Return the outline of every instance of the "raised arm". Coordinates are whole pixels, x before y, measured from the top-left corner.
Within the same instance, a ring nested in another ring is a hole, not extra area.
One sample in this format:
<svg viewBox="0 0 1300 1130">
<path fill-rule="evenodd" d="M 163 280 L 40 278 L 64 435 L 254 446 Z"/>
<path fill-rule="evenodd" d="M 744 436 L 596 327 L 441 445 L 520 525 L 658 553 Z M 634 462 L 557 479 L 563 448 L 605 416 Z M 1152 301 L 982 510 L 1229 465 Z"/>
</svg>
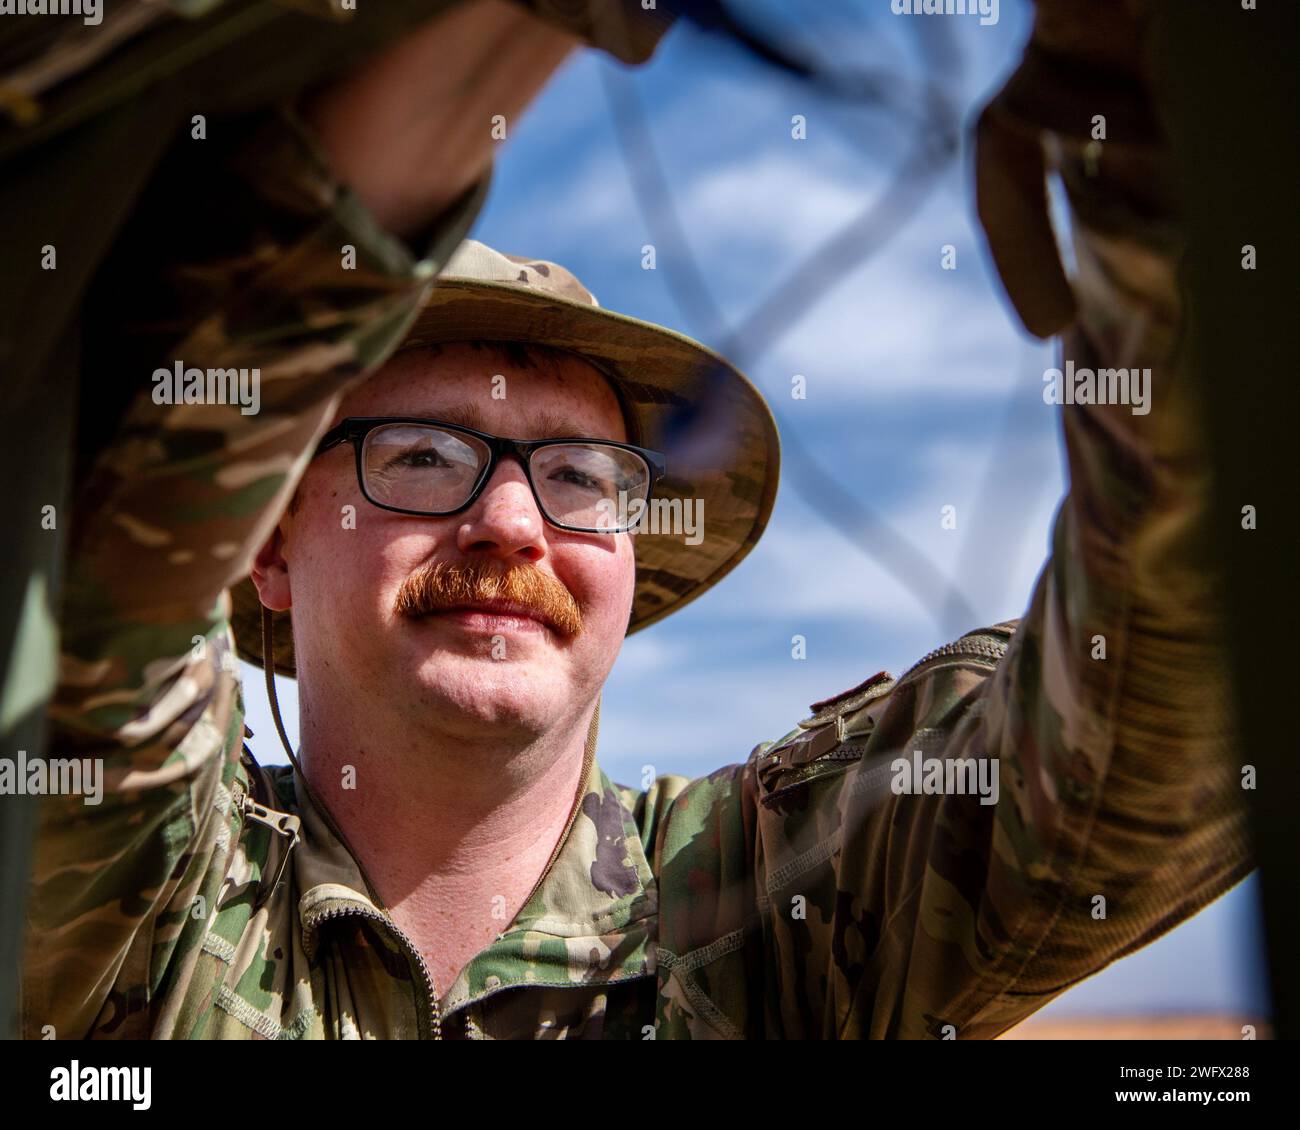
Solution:
<svg viewBox="0 0 1300 1130">
<path fill-rule="evenodd" d="M 493 114 L 517 114 L 577 41 L 510 4 L 475 2 L 458 6 L 418 36 L 422 85 L 414 82 L 402 44 L 295 113 L 286 109 L 204 141 L 180 140 L 116 243 L 87 300 L 85 357 L 99 376 L 105 405 L 124 387 L 130 399 L 119 426 L 100 429 L 98 456 L 77 498 L 61 625 L 61 674 L 51 713 L 50 757 L 88 759 L 103 766 L 103 799 L 88 806 L 80 795 L 46 798 L 36 844 L 21 1008 L 25 1036 L 152 1035 L 151 1008 L 185 933 L 204 928 L 192 912 L 200 896 L 213 907 L 230 847 L 230 786 L 242 739 L 242 708 L 229 636 L 227 587 L 246 573 L 344 391 L 392 352 L 432 279 L 466 233 L 486 196 Z M 393 117 L 407 123 L 399 138 L 388 138 L 385 170 L 408 184 L 398 203 L 357 167 L 369 145 L 338 109 L 363 93 L 380 137 Z M 173 403 L 178 366 L 184 390 L 191 370 L 236 372 L 237 403 Z M 355 174 L 359 188 L 346 187 L 337 169 Z"/>
<path fill-rule="evenodd" d="M 1071 138 L 1062 127 L 1112 89 L 1074 89 L 1075 71 L 1038 54 L 982 123 L 983 142 L 1023 156 L 1041 142 L 1035 119 L 1018 116 L 1026 106 L 1058 115 L 1062 134 L 1042 137 L 1068 189 L 1078 271 L 1064 294 L 1048 278 L 1033 314 L 1045 322 L 1078 315 L 1064 339 L 1062 368 L 1078 381 L 1100 372 L 1111 404 L 1075 397 L 1061 409 L 1071 485 L 1055 522 L 1051 552 L 1022 621 L 971 635 L 926 659 L 895 683 L 885 678 L 826 708 L 777 743 L 762 743 L 744 767 L 696 782 L 678 798 L 658 842 L 664 906 L 676 906 L 678 889 L 721 891 L 718 913 L 664 912 L 661 1027 L 706 1034 L 839 1037 L 978 1038 L 997 1035 L 1082 978 L 1160 935 L 1239 881 L 1252 866 L 1219 634 L 1222 597 L 1209 547 L 1210 489 L 1189 394 L 1178 282 L 1181 232 L 1164 184 L 1164 155 L 1152 138 L 1088 149 L 1088 133 Z"/>
</svg>

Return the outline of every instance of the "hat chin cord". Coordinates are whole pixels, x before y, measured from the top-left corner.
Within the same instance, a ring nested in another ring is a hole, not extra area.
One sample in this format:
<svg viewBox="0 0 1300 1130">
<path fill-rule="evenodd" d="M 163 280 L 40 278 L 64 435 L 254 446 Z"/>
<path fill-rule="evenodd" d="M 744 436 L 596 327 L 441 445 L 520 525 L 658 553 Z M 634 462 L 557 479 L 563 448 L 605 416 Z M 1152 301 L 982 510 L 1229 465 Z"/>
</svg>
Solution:
<svg viewBox="0 0 1300 1130">
<path fill-rule="evenodd" d="M 264 604 L 261 609 L 262 663 L 268 700 L 270 705 L 272 717 L 281 743 L 291 763 L 298 772 L 305 777 L 288 739 L 282 720 L 276 689 L 275 681 L 273 639 L 273 620 L 271 612 Z"/>
</svg>

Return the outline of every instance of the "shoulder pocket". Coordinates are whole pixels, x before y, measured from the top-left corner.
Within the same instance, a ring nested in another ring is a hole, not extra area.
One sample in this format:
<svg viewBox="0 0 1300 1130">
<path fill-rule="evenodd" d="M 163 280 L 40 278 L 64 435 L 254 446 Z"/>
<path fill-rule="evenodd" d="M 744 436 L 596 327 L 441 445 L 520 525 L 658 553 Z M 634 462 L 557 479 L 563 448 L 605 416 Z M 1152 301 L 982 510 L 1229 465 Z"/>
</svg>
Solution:
<svg viewBox="0 0 1300 1130">
<path fill-rule="evenodd" d="M 895 684 L 888 672 L 880 672 L 851 689 L 833 697 L 810 705 L 811 715 L 777 742 L 756 751 L 760 803 L 771 808 L 793 792 L 815 781 L 841 773 L 863 756 L 876 719 Z"/>
</svg>

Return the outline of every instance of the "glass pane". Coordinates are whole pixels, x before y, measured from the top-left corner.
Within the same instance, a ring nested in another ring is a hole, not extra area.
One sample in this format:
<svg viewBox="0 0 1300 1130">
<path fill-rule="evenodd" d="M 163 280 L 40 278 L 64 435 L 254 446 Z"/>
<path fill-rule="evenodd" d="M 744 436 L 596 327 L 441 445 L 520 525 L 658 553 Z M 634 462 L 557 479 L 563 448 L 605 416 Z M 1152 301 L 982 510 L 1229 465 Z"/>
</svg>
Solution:
<svg viewBox="0 0 1300 1130">
<path fill-rule="evenodd" d="M 399 508 L 434 513 L 452 511 L 463 505 L 470 495 L 489 454 L 486 444 L 474 437 L 426 425 L 410 424 L 386 424 L 369 431 L 363 446 L 362 461 L 366 491 L 374 501 Z"/>
<path fill-rule="evenodd" d="M 531 466 L 533 480 L 544 509 L 552 521 L 577 527 L 617 530 L 636 520 L 640 507 L 629 513 L 633 501 L 644 502 L 649 482 L 649 470 L 644 460 L 634 452 L 598 443 L 553 445 L 542 448 L 533 454 Z"/>
</svg>

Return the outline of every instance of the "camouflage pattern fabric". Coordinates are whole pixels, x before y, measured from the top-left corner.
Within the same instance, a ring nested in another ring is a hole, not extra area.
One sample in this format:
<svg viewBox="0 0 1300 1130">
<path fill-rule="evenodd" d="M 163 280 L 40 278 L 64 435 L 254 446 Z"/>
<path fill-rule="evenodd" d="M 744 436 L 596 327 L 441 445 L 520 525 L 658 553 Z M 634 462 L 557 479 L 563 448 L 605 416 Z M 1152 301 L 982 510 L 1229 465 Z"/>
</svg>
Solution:
<svg viewBox="0 0 1300 1130">
<path fill-rule="evenodd" d="M 44 121 L 77 118 L 102 111 L 105 105 L 140 92 L 180 68 L 191 67 L 204 56 L 246 36 L 263 35 L 291 11 L 352 28 L 362 21 L 359 6 L 344 7 L 340 0 L 121 0 L 101 4 L 95 24 L 77 16 L 51 20 L 35 15 L 0 21 L 0 113 L 22 131 Z M 647 60 L 675 17 L 666 8 L 646 8 L 637 0 L 514 0 L 534 14 L 628 64 Z M 409 26 L 465 0 L 415 0 L 401 19 Z"/>
<path fill-rule="evenodd" d="M 106 0 L 94 25 L 76 17 L 11 14 L 0 20 L 0 238 L 7 252 L 0 276 L 0 350 L 7 406 L 24 427 L 6 446 L 1 474 L 10 485 L 14 512 L 32 516 L 55 504 L 61 516 L 81 459 L 98 449 L 99 430 L 120 418 L 119 381 L 105 376 L 102 354 L 82 365 L 86 283 L 103 262 L 124 218 L 144 193 L 167 146 L 201 116 L 213 130 L 207 145 L 217 149 L 243 115 L 260 115 L 343 72 L 461 0 L 410 0 L 344 6 L 330 0 Z M 4 746 L 38 756 L 46 751 L 45 714 L 56 684 L 57 620 L 67 527 L 61 517 L 56 531 L 24 521 L 11 530 L 8 577 L 0 591 L 0 633 L 9 643 L 2 654 Z M 637 0 L 531 0 L 529 8 L 627 63 L 646 58 L 671 20 L 662 10 L 647 12 Z M 10 877 L 0 879 L 0 995 L 0 1035 L 14 1032 L 15 969 L 24 912 L 19 891 L 25 874 L 35 797 L 10 797 L 0 811 L 0 849 L 13 865 Z M 205 192 L 214 179 L 204 169 L 202 181 L 182 184 L 188 224 L 218 227 L 231 201 L 220 192 Z M 46 270 L 45 246 L 58 249 L 58 270 Z M 155 198 L 148 209 L 165 215 L 168 201 Z"/>
<path fill-rule="evenodd" d="M 788 734 L 698 781 L 663 776 L 644 792 L 617 786 L 593 765 L 578 818 L 531 902 L 451 985 L 437 986 L 288 769 L 259 769 L 241 750 L 243 708 L 232 658 L 228 594 L 283 506 L 340 392 L 400 342 L 428 283 L 470 223 L 476 199 L 444 218 L 428 259 L 418 262 L 378 232 L 347 194 L 337 197 L 307 148 L 289 141 L 244 166 L 266 211 L 256 240 L 185 268 L 190 319 L 170 353 L 196 365 L 263 366 L 263 413 L 198 404 L 159 412 L 146 396 L 101 458 L 79 509 L 62 622 L 63 655 L 50 752 L 106 760 L 104 803 L 58 795 L 44 803 L 33 880 L 22 1014 L 26 1036 L 301 1038 L 979 1038 L 995 1036 L 1080 980 L 1166 931 L 1240 880 L 1252 866 L 1218 639 L 1219 600 L 1202 549 L 1209 493 L 1180 380 L 1177 230 L 1128 210 L 1070 165 L 1067 183 L 1077 222 L 1079 325 L 1065 352 L 1078 365 L 1150 366 L 1154 411 L 1077 403 L 1062 410 L 1072 486 L 1055 523 L 1051 553 L 1022 620 L 977 631 L 933 653 L 897 679 L 878 675 L 820 704 Z M 966 759 L 997 783 L 997 804 L 952 791 L 902 796 L 892 790 L 895 759 Z M 341 285 L 337 248 L 346 241 L 365 249 L 365 268 Z"/>
</svg>

